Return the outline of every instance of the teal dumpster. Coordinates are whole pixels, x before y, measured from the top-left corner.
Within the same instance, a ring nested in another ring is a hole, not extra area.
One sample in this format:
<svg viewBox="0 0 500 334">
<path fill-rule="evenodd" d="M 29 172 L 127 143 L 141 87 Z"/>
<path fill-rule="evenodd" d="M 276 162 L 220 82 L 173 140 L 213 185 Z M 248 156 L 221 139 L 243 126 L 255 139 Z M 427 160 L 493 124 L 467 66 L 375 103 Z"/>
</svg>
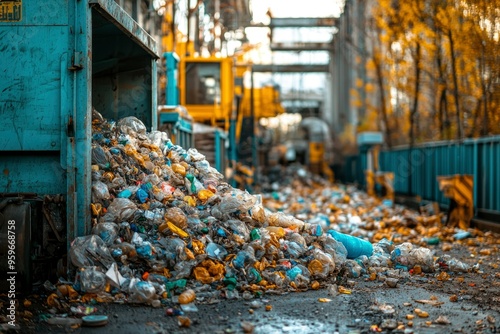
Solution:
<svg viewBox="0 0 500 334">
<path fill-rule="evenodd" d="M 74 237 L 89 234 L 91 227 L 91 165 L 92 113 L 93 107 L 106 118 L 117 120 L 126 116 L 135 116 L 143 121 L 150 130 L 157 129 L 156 104 L 156 43 L 127 13 L 112 0 L 87 0 L 73 1 L 53 0 L 37 1 L 19 0 L 0 2 L 0 211 L 9 213 L 0 216 L 5 221 L 15 220 L 17 235 L 16 246 L 19 251 L 23 248 L 28 256 L 16 258 L 17 273 L 22 276 L 28 290 L 30 272 L 38 258 L 47 258 L 55 255 L 58 248 L 65 252 Z M 58 215 L 64 226 L 57 224 L 57 218 L 47 214 L 48 202 L 62 209 Z M 4 224 L 0 224 L 0 245 L 5 246 L 8 234 Z M 0 257 L 6 256 L 6 248 L 0 246 Z M 1 267 L 8 263 L 2 257 Z M 4 274 L 8 268 L 2 267 L 0 271 Z"/>
</svg>

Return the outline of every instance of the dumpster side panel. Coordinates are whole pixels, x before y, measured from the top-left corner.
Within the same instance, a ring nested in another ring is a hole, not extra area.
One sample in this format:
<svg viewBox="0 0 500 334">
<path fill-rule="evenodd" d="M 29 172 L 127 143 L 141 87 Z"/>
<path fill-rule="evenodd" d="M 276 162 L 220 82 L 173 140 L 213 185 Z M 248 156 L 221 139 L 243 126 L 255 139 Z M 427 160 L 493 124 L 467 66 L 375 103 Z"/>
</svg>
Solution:
<svg viewBox="0 0 500 334">
<path fill-rule="evenodd" d="M 69 43 L 72 38 L 68 24 L 71 8 L 66 1 L 53 0 L 44 2 L 30 1 L 23 1 L 19 3 L 21 10 L 21 19 L 16 22 L 0 22 L 0 120 L 0 171 L 0 192 L 12 193 L 66 194 L 66 123 L 72 104 L 72 90 L 71 75 L 68 70 L 72 49 Z"/>
<path fill-rule="evenodd" d="M 0 146 L 2 150 L 52 150 L 57 151 L 61 149 L 60 133 L 61 129 L 60 109 L 61 83 L 61 77 L 68 74 L 61 72 L 61 63 L 68 52 L 66 42 L 68 38 L 68 27 L 54 26 L 38 26 L 18 28 L 0 25 L 0 48 L 1 52 L 0 73 L 4 79 L 0 80 L 0 113 Z"/>
<path fill-rule="evenodd" d="M 68 1 L 55 0 L 42 1 L 23 0 L 17 5 L 21 7 L 21 19 L 13 21 L 0 20 L 0 25 L 19 26 L 24 26 L 28 24 L 32 26 L 41 25 L 67 25 L 68 13 L 69 12 Z"/>
<path fill-rule="evenodd" d="M 66 193 L 65 185 L 66 177 L 66 172 L 61 166 L 57 152 L 50 152 L 47 154 L 28 155 L 19 154 L 12 152 L 3 152 L 0 156 L 0 170 L 2 174 L 0 188 L 0 193 L 15 193 L 22 192 L 27 193 L 50 194 L 61 194 Z"/>
<path fill-rule="evenodd" d="M 78 1 L 56 0 L 34 1 L 23 0 L 19 2 L 22 14 L 17 22 L 0 22 L 0 148 L 0 192 L 16 193 L 33 192 L 39 195 L 62 194 L 66 197 L 66 209 L 68 228 L 68 241 L 90 232 L 91 170 L 91 119 L 93 103 L 104 116 L 116 119 L 132 115 L 142 119 L 149 129 L 156 130 L 156 62 L 156 46 L 154 40 L 112 0 L 94 0 Z"/>
</svg>

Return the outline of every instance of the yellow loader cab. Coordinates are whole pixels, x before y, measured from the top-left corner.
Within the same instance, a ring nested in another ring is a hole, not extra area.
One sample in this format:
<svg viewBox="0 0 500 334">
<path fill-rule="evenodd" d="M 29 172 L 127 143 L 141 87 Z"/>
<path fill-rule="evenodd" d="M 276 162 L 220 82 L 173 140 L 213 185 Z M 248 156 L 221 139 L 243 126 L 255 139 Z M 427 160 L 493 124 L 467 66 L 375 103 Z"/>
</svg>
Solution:
<svg viewBox="0 0 500 334">
<path fill-rule="evenodd" d="M 179 69 L 180 104 L 184 106 L 188 109 L 191 116 L 198 122 L 209 124 L 215 126 L 223 123 L 226 131 L 229 126 L 229 120 L 234 107 L 234 87 L 233 60 L 230 58 L 224 58 L 210 57 L 206 58 L 198 57 L 186 57 L 180 59 Z"/>
</svg>

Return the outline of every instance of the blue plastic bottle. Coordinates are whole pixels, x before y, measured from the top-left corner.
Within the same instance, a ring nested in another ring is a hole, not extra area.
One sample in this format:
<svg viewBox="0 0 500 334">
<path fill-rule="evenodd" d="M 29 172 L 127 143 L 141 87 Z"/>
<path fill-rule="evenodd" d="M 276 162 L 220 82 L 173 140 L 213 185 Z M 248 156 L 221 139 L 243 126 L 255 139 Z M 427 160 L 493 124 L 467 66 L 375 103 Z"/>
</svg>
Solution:
<svg viewBox="0 0 500 334">
<path fill-rule="evenodd" d="M 327 233 L 331 235 L 337 241 L 342 243 L 347 250 L 347 259 L 354 259 L 362 255 L 371 256 L 373 252 L 373 246 L 370 242 L 360 238 L 353 236 L 341 233 L 334 230 L 329 230 Z"/>
</svg>

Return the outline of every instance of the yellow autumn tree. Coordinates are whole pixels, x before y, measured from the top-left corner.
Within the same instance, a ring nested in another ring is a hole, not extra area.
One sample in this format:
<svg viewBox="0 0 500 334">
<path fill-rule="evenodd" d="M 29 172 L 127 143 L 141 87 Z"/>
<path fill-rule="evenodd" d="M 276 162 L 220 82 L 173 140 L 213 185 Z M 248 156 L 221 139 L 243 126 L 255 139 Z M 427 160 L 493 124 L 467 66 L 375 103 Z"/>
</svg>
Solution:
<svg viewBox="0 0 500 334">
<path fill-rule="evenodd" d="M 499 117 L 500 91 L 498 83 L 500 79 L 500 0 L 443 0 L 439 1 L 425 0 L 374 0 L 366 17 L 367 25 L 366 37 L 368 48 L 365 67 L 368 73 L 368 84 L 376 88 L 371 92 L 365 90 L 366 94 L 376 96 L 377 105 L 366 105 L 367 112 L 360 124 L 373 124 L 373 114 L 377 117 L 376 123 L 384 133 L 388 146 L 407 143 L 412 144 L 424 141 L 470 137 L 500 133 Z"/>
</svg>

